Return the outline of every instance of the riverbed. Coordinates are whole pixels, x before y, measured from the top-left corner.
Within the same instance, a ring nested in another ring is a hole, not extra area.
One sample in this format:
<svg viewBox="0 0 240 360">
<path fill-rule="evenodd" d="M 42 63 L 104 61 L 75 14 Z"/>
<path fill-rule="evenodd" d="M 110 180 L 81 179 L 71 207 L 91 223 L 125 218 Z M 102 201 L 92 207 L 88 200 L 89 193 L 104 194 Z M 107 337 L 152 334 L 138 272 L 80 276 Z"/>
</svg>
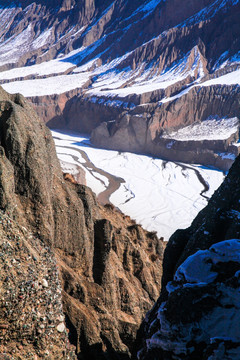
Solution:
<svg viewBox="0 0 240 360">
<path fill-rule="evenodd" d="M 129 215 L 149 231 L 157 231 L 159 237 L 163 237 L 166 241 L 175 230 L 188 227 L 199 211 L 207 204 L 208 200 L 224 179 L 224 175 L 221 171 L 201 166 L 170 162 L 143 155 L 94 148 L 91 144 L 88 136 L 68 132 L 52 131 L 56 146 L 57 154 L 65 171 L 74 172 L 80 166 L 86 171 L 86 183 L 96 194 L 99 201 L 103 204 L 111 202 L 123 212 Z"/>
</svg>

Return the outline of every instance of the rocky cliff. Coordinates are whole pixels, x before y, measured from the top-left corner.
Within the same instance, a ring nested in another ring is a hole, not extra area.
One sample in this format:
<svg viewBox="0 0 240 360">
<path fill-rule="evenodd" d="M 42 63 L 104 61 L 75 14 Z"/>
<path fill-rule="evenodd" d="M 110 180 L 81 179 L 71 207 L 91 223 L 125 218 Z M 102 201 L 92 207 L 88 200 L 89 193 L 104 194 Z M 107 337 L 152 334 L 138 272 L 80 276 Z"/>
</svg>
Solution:
<svg viewBox="0 0 240 360">
<path fill-rule="evenodd" d="M 209 137 L 209 130 L 206 128 L 202 138 L 209 141 L 201 144 L 196 138 L 192 138 L 190 130 L 183 141 L 177 142 L 171 132 L 202 122 L 208 119 L 215 119 L 228 118 L 232 116 L 239 116 L 240 86 L 222 86 L 216 85 L 211 87 L 203 87 L 197 86 L 191 89 L 185 94 L 170 101 L 165 103 L 146 105 L 142 105 L 131 110 L 123 112 L 116 120 L 108 122 L 104 122 L 92 131 L 91 137 L 92 143 L 99 147 L 125 151 L 145 153 L 160 157 L 165 159 L 190 163 L 199 163 L 205 165 L 211 165 L 225 170 L 229 169 L 235 159 L 234 155 L 229 163 L 229 157 L 225 157 L 225 161 L 222 161 L 220 154 L 227 153 L 238 155 L 238 146 L 235 150 L 230 146 L 238 141 L 239 136 L 236 130 L 236 137 L 231 139 L 226 136 L 225 140 L 229 140 L 227 146 L 222 145 L 215 143 L 219 140 L 216 128 L 214 139 Z M 165 132 L 168 136 L 163 136 Z"/>
<path fill-rule="evenodd" d="M 214 194 L 206 208 L 201 211 L 187 230 L 178 230 L 170 239 L 165 252 L 163 266 L 162 290 L 161 295 L 154 307 L 148 314 L 142 326 L 140 337 L 143 341 L 138 354 L 138 359 L 230 359 L 239 359 L 240 353 L 239 318 L 240 314 L 239 307 L 239 272 L 240 268 L 239 249 L 240 223 L 239 219 L 240 209 L 239 205 L 240 193 L 239 177 L 240 157 L 238 157 L 229 172 L 224 182 Z"/>
<path fill-rule="evenodd" d="M 17 65 L 22 66 L 26 64 L 33 64 L 52 59 L 60 52 L 67 52 L 73 49 L 72 45 L 73 40 L 77 41 L 77 36 L 73 39 L 72 33 L 77 32 L 81 35 L 81 29 L 89 23 L 93 19 L 95 12 L 95 0 L 77 2 L 74 0 L 50 1 L 46 0 L 40 1 L 10 1 L 6 0 L 1 3 L 0 9 L 2 18 L 1 21 L 1 38 L 5 45 L 9 38 L 14 38 L 15 48 L 5 48 L 1 51 L 2 59 L 0 66 L 4 69 L 13 67 Z"/>
<path fill-rule="evenodd" d="M 138 328 L 142 319 L 159 295 L 161 279 L 161 264 L 163 245 L 154 233 L 147 232 L 139 225 L 109 205 L 102 207 L 98 205 L 94 196 L 90 189 L 63 175 L 57 157 L 50 131 L 42 124 L 31 107 L 21 95 L 10 95 L 0 89 L 0 118 L 0 207 L 3 212 L 2 219 L 3 235 L 2 239 L 3 273 L 1 270 L 1 291 L 3 295 L 1 306 L 3 323 L 0 327 L 5 346 L 2 350 L 10 355 L 13 348 L 19 359 L 25 359 L 29 350 L 29 358 L 60 359 L 74 357 L 66 335 L 75 347 L 79 358 L 83 359 L 96 358 L 128 358 Z"/>
<path fill-rule="evenodd" d="M 19 92 L 30 98 L 40 116 L 52 127 L 59 128 L 63 127 L 89 133 L 104 121 L 110 121 L 111 133 L 98 127 L 94 132 L 93 140 L 98 146 L 104 143 L 106 147 L 127 150 L 146 152 L 159 156 L 165 155 L 177 159 L 173 152 L 168 154 L 159 143 L 159 135 L 165 128 L 174 129 L 213 117 L 226 117 L 239 116 L 239 20 L 240 2 L 235 0 L 186 1 L 183 8 L 181 0 L 143 0 L 136 2 L 130 1 L 85 1 L 80 2 L 64 0 L 59 3 L 47 1 L 21 1 L 17 3 L 5 1 L 0 9 L 1 15 L 0 63 L 2 70 L 0 80 L 6 90 L 12 93 Z M 203 163 L 214 165 L 215 154 L 202 154 Z M 184 161 L 196 161 L 192 152 L 182 154 Z M 130 122 L 120 121 L 126 114 Z M 128 138 L 122 143 L 122 131 Z M 136 113 L 142 115 L 140 119 L 135 118 Z M 112 129 L 112 121 L 116 121 L 116 126 Z"/>
</svg>

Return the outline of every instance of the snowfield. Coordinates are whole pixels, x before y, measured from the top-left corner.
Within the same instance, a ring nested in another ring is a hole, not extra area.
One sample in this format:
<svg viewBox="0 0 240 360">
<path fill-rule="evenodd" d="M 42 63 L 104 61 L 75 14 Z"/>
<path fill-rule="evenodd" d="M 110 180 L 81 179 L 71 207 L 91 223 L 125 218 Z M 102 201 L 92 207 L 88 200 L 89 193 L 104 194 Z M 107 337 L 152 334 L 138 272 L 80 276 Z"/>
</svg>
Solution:
<svg viewBox="0 0 240 360">
<path fill-rule="evenodd" d="M 67 55 L 50 61 L 39 64 L 4 71 L 0 73 L 0 80 L 4 89 L 10 93 L 21 93 L 26 97 L 59 94 L 82 87 L 86 83 L 91 79 L 94 80 L 91 85 L 85 92 L 90 96 L 95 96 L 100 101 L 103 96 L 112 100 L 116 97 L 123 98 L 134 93 L 138 95 L 166 88 L 193 75 L 198 67 L 198 80 L 191 86 L 174 96 L 164 98 L 159 102 L 163 103 L 177 99 L 189 92 L 194 87 L 199 86 L 228 85 L 240 85 L 240 69 L 214 79 L 202 82 L 204 75 L 202 63 L 198 51 L 194 48 L 194 53 L 195 61 L 190 69 L 187 64 L 190 53 L 171 69 L 161 74 L 157 74 L 155 70 L 143 63 L 140 67 L 134 70 L 127 68 L 120 70 L 118 68 L 121 63 L 131 56 L 131 52 L 106 64 L 99 66 L 97 64 L 97 58 L 88 62 L 84 65 L 77 67 L 76 65 L 81 57 L 84 57 L 94 49 L 86 48 L 83 47 L 73 51 Z M 69 71 L 69 75 L 64 73 Z M 30 76 L 34 79 L 26 78 Z"/>
<path fill-rule="evenodd" d="M 105 176 L 97 174 L 96 168 L 104 170 L 104 171 L 124 180 L 120 185 L 117 191 L 113 192 L 110 197 L 110 201 L 124 213 L 129 215 L 149 231 L 157 231 L 159 237 L 163 236 L 166 241 L 177 228 L 185 228 L 189 226 L 197 214 L 207 203 L 206 197 L 210 197 L 223 180 L 224 176 L 222 172 L 215 170 L 195 165 L 194 166 L 169 162 L 142 155 L 138 155 L 126 152 L 122 153 L 115 151 L 103 150 L 92 147 L 87 137 L 74 134 L 52 131 L 56 146 L 58 156 L 62 163 L 63 168 L 65 168 L 64 163 L 67 162 L 69 166 L 65 169 L 70 169 L 69 164 L 79 165 L 85 169 L 87 183 L 98 196 L 105 190 L 109 183 Z M 88 158 L 96 167 L 94 171 L 91 170 L 84 157 L 87 153 Z M 199 179 L 199 173 L 204 180 L 205 187 Z M 204 190 L 207 186 L 209 188 L 205 193 Z"/>
<path fill-rule="evenodd" d="M 162 137 L 165 138 L 170 138 L 176 140 L 182 141 L 186 141 L 193 140 L 191 141 L 214 140 L 224 140 L 229 138 L 233 134 L 237 132 L 239 128 L 239 120 L 235 117 L 236 118 L 224 119 L 212 119 L 203 121 L 199 123 L 195 123 L 189 126 L 182 128 L 177 131 L 165 133 Z"/>
<path fill-rule="evenodd" d="M 204 86 L 220 85 L 222 84 L 229 85 L 240 84 L 240 69 L 237 70 L 232 72 L 221 76 L 217 78 L 212 79 L 207 81 L 202 84 Z"/>
</svg>

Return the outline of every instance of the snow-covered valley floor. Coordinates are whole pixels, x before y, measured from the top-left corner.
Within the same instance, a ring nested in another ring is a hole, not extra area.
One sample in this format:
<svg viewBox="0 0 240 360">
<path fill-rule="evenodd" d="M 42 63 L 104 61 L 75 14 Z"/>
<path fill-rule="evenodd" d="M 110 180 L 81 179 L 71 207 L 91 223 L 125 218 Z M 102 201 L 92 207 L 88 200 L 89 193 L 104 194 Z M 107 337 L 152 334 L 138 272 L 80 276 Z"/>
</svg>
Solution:
<svg viewBox="0 0 240 360">
<path fill-rule="evenodd" d="M 224 180 L 224 174 L 220 171 L 196 165 L 187 165 L 165 161 L 142 155 L 138 155 L 130 153 L 105 150 L 92 147 L 88 137 L 77 134 L 52 131 L 58 156 L 62 164 L 64 171 L 76 173 L 79 165 L 85 170 L 87 184 L 97 195 L 102 202 L 109 200 L 125 214 L 129 215 L 149 231 L 157 231 L 159 237 L 163 237 L 166 241 L 176 229 L 188 227 L 199 211 L 207 204 L 207 200 Z"/>
</svg>

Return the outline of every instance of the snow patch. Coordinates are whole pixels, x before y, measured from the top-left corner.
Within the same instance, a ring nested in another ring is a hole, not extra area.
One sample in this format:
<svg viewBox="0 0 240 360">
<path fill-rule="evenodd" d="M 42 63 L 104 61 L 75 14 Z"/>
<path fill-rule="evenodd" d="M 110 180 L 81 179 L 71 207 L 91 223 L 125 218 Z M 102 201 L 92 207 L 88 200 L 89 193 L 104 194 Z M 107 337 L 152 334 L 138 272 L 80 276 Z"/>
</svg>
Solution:
<svg viewBox="0 0 240 360">
<path fill-rule="evenodd" d="M 0 44 L 0 65 L 3 65 L 7 63 L 13 63 L 17 62 L 20 57 L 24 54 L 29 47 L 32 31 L 32 25 L 30 24 L 29 23 L 28 27 L 19 34 L 18 35 L 14 35 L 5 41 Z"/>
<path fill-rule="evenodd" d="M 212 270 L 212 266 L 218 263 L 233 261 L 240 263 L 240 239 L 234 239 L 232 240 L 228 240 L 212 245 L 209 250 L 201 250 L 197 251 L 194 255 L 188 257 L 179 267 L 176 272 L 174 277 L 174 281 L 178 282 L 189 283 L 202 284 L 206 285 L 214 281 L 218 275 L 218 273 Z"/>
<path fill-rule="evenodd" d="M 167 289 L 169 293 L 169 297 L 174 296 L 175 301 L 181 304 L 186 293 L 182 291 L 184 287 L 190 287 L 193 295 L 192 302 L 189 310 L 191 314 L 188 321 L 170 321 L 166 315 L 166 311 L 171 311 L 168 307 L 168 301 L 162 303 L 157 312 L 157 318 L 159 321 L 159 328 L 151 338 L 146 341 L 148 350 L 160 348 L 171 353 L 170 357 L 179 360 L 184 357 L 188 358 L 199 344 L 205 344 L 205 350 L 208 350 L 209 354 L 208 360 L 221 359 L 239 360 L 240 328 L 239 329 L 240 316 L 239 286 L 235 286 L 230 282 L 224 282 L 220 281 L 211 285 L 218 276 L 218 272 L 212 270 L 212 266 L 233 261 L 240 265 L 240 239 L 230 239 L 215 244 L 208 250 L 201 250 L 189 257 L 180 265 L 175 274 L 174 281 L 167 284 Z M 199 304 L 202 299 L 206 305 L 206 299 L 209 304 L 206 308 L 200 308 Z M 239 270 L 234 276 L 239 277 Z M 202 293 L 198 291 L 202 286 Z M 141 352 L 139 352 L 139 358 L 141 358 Z M 193 291 L 198 288 L 197 292 Z M 210 346 L 214 343 L 214 347 Z"/>
<path fill-rule="evenodd" d="M 20 93 L 27 97 L 40 96 L 56 94 L 61 94 L 67 91 L 74 89 L 81 88 L 89 79 L 88 74 L 84 74 L 80 73 L 81 74 L 61 75 L 50 78 L 29 80 L 20 81 L 16 81 L 4 84 L 2 86 L 7 92 L 12 93 Z"/>
<path fill-rule="evenodd" d="M 236 84 L 240 85 L 240 69 L 237 70 L 232 72 L 210 80 L 201 83 L 201 86 L 205 86 L 220 85 L 236 85 Z"/>
<path fill-rule="evenodd" d="M 225 140 L 238 131 L 240 124 L 238 118 L 234 117 L 229 119 L 211 119 L 203 121 L 199 123 L 195 123 L 189 126 L 179 129 L 178 131 L 166 132 L 161 136 L 164 138 L 169 139 L 169 138 L 180 141 L 192 141 L 215 140 Z M 224 158 L 232 158 L 232 155 L 222 154 L 222 157 L 225 156 Z"/>
</svg>

